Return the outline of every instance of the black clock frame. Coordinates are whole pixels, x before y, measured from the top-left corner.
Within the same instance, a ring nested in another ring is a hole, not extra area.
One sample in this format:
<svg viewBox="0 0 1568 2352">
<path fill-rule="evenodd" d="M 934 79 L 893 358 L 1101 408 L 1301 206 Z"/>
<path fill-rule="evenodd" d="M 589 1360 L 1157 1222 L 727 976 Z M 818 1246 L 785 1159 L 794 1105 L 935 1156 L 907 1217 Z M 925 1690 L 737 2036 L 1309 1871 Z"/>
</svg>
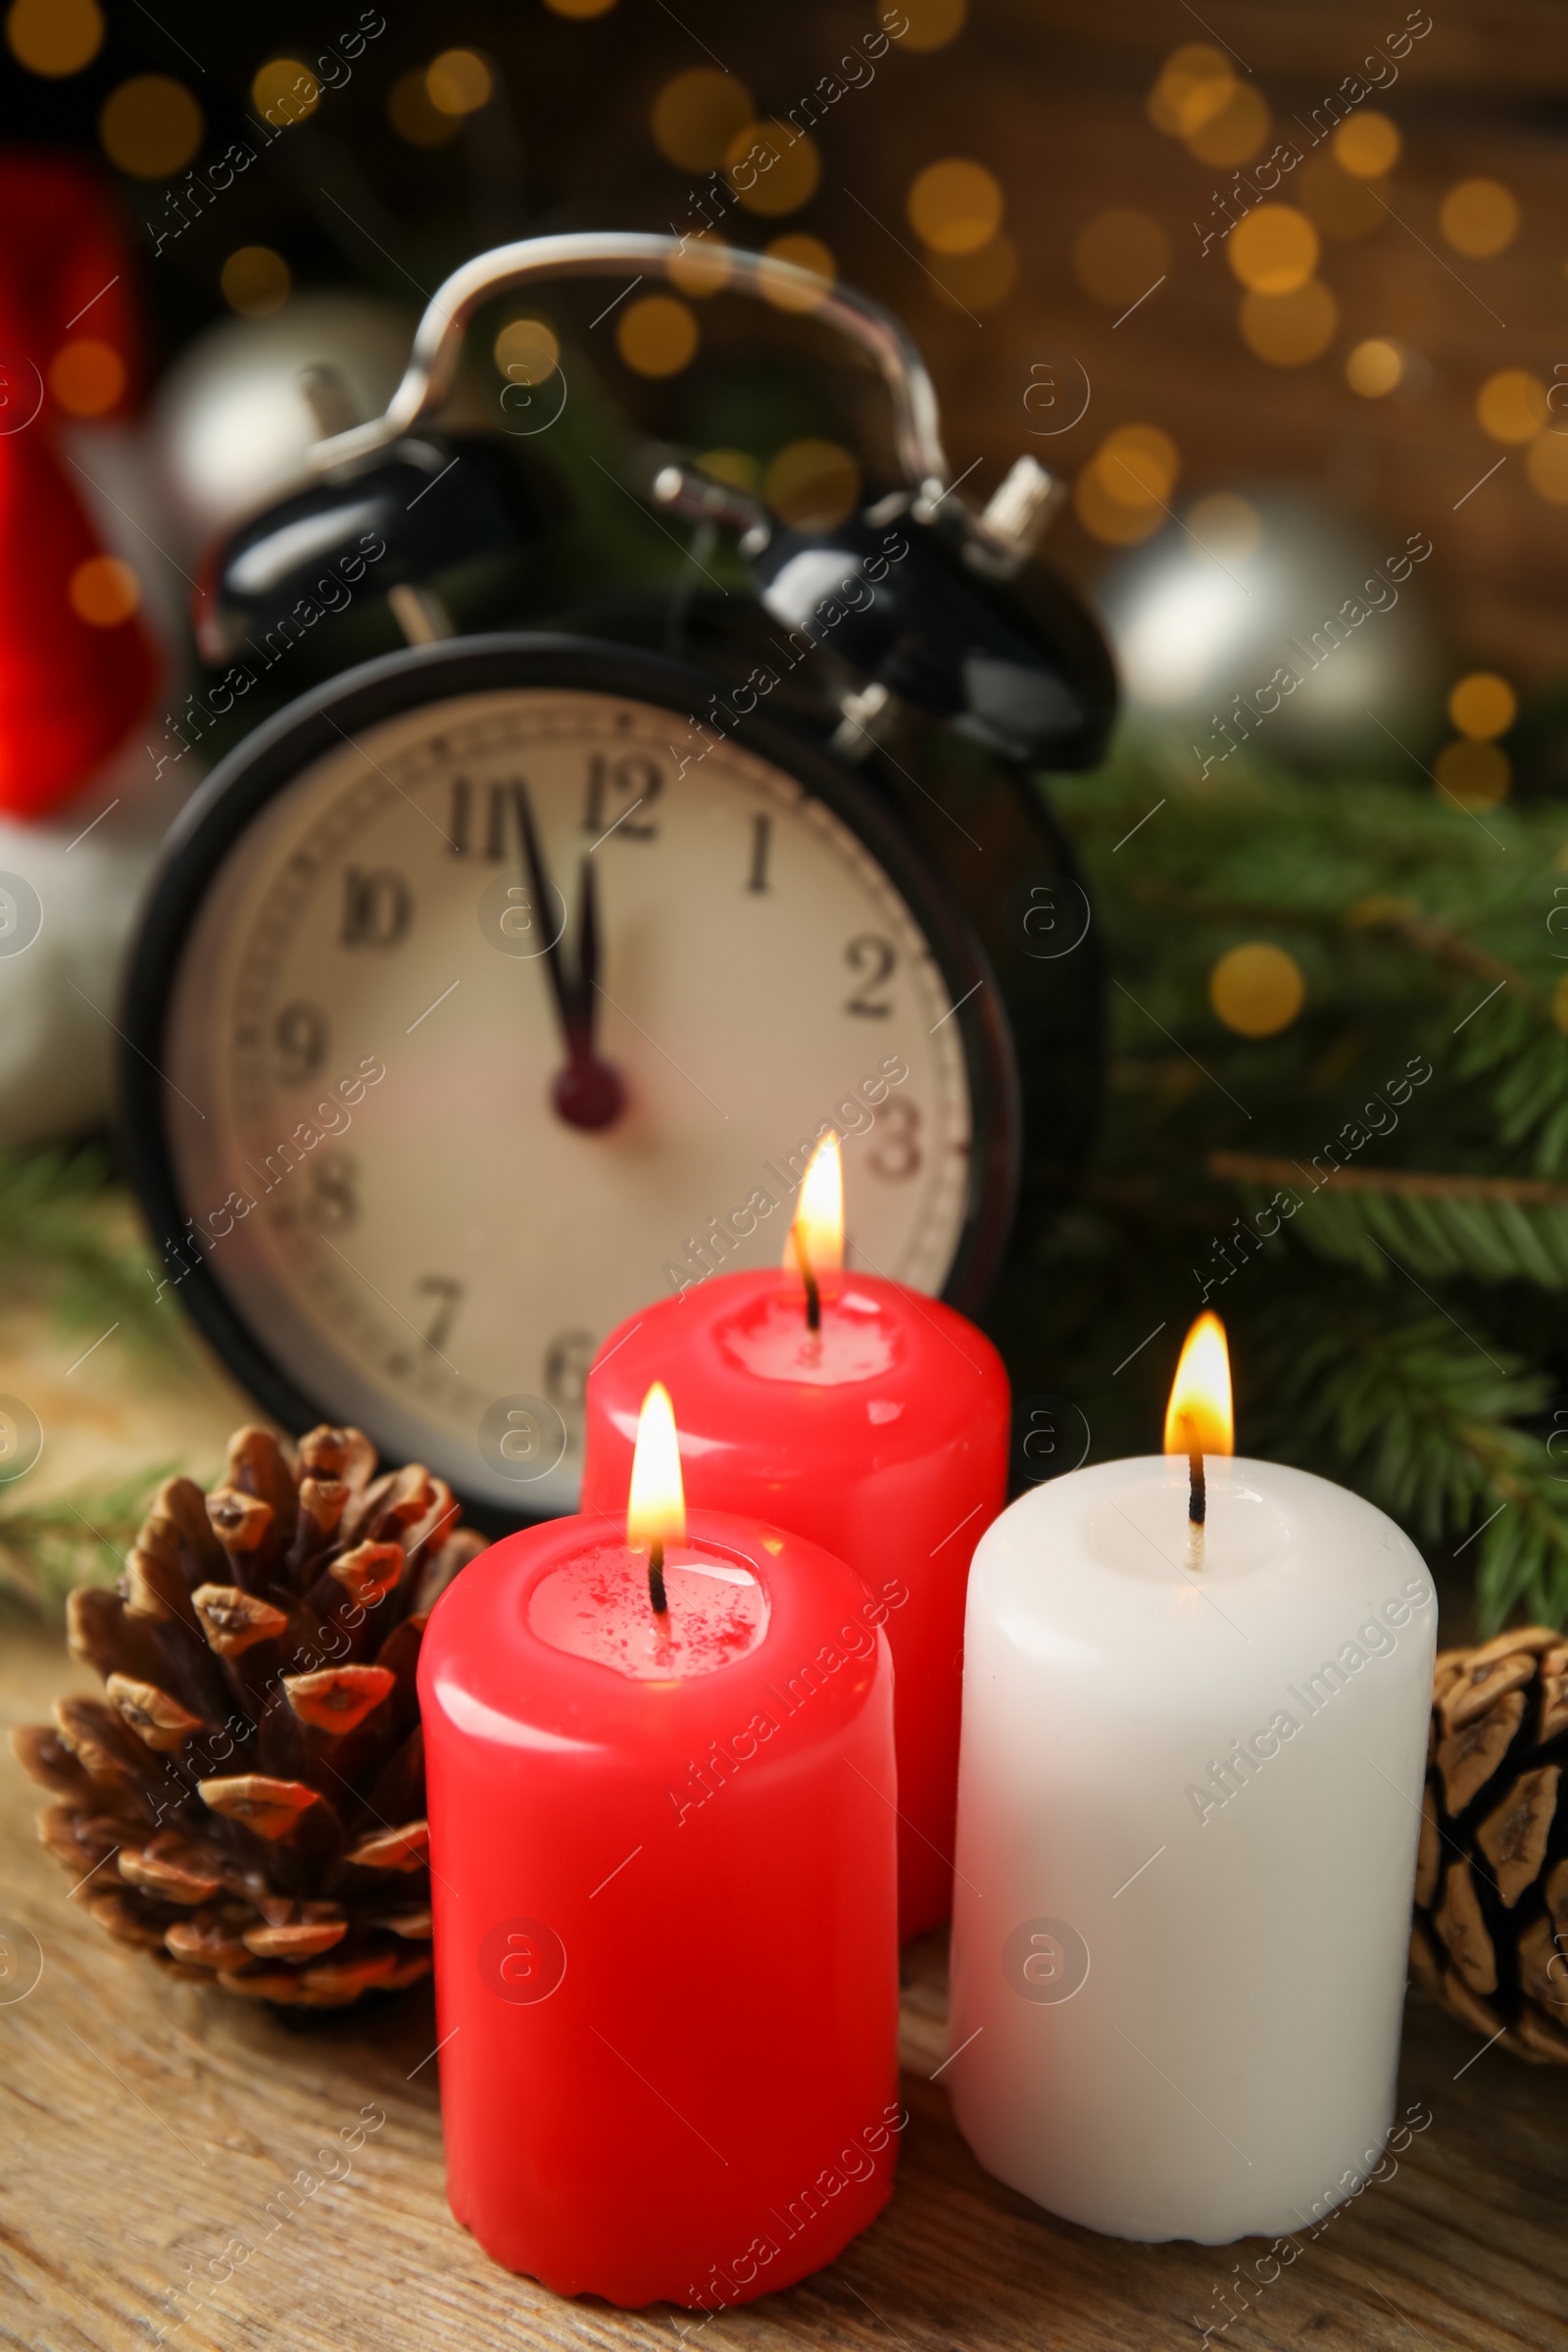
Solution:
<svg viewBox="0 0 1568 2352">
<path fill-rule="evenodd" d="M 166 1119 L 165 1040 L 181 952 L 210 883 L 253 819 L 303 770 L 359 729 L 417 708 L 471 693 L 528 686 L 593 693 L 665 708 L 683 718 L 710 697 L 712 680 L 701 669 L 624 645 L 550 632 L 470 637 L 402 650 L 332 678 L 256 730 L 207 777 L 172 827 L 144 907 L 121 998 L 119 1075 L 122 1159 L 157 1242 L 181 1272 L 178 1295 L 201 1331 L 248 1392 L 285 1427 L 298 1433 L 332 1415 L 263 1346 L 189 1237 L 195 1225 L 180 1190 Z M 995 972 L 952 888 L 862 779 L 802 732 L 755 714 L 728 730 L 740 746 L 793 777 L 850 827 L 900 890 L 944 976 L 962 1042 L 971 1098 L 972 1135 L 965 1218 L 942 1297 L 966 1312 L 979 1308 L 1005 1256 L 1021 1177 L 1022 1113 L 1018 1069 Z M 460 1494 L 466 1515 L 478 1527 L 497 1532 L 530 1515 Z"/>
</svg>

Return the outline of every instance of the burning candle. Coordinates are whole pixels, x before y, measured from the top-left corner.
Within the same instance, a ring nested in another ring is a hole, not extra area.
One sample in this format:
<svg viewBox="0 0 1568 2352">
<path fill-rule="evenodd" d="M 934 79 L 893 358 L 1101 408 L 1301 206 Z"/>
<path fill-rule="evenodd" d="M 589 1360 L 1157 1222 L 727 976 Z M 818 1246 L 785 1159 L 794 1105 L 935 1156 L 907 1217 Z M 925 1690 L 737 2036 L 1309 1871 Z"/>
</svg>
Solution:
<svg viewBox="0 0 1568 2352">
<path fill-rule="evenodd" d="M 976 1548 L 968 1601 L 949 2075 L 958 2126 L 988 2170 L 1058 2215 L 1116 2236 L 1213 2242 L 1295 2230 L 1350 2192 L 1377 2164 L 1393 2111 L 1436 1634 L 1435 1592 L 1418 1552 L 1396 1525 L 1362 1499 L 1300 1470 L 1231 1457 L 1229 1371 L 1221 1326 L 1207 1315 L 1191 1332 L 1176 1377 L 1162 1456 L 1089 1466 L 1037 1489 L 1008 1507 Z"/>
<path fill-rule="evenodd" d="M 906 1937 L 947 1918 L 951 1907 L 965 1581 L 975 1542 L 1004 1502 L 1009 1423 L 1007 1376 L 994 1348 L 974 1326 L 942 1302 L 844 1264 L 844 1205 L 838 1138 L 819 1147 L 803 1181 L 783 1270 L 723 1273 L 644 1309 L 608 1338 L 589 1375 L 583 1508 L 616 1513 L 627 1497 L 640 1400 L 653 1377 L 666 1378 L 678 1401 L 686 1488 L 692 1502 L 784 1526 L 845 1559 L 886 1611 L 894 1661 L 899 1823 L 900 1933 Z"/>
<path fill-rule="evenodd" d="M 832 2259 L 888 2199 L 897 2144 L 897 1967 L 891 1660 L 878 1607 L 847 1566 L 807 1541 L 736 1516 L 685 1513 L 668 1394 L 653 1388 L 639 1426 L 624 1537 L 597 1513 L 558 1520 L 506 1539 L 474 1561 L 434 1607 L 417 1670 L 426 1745 L 443 2115 L 452 2211 L 496 2260 L 564 2293 L 715 2309 L 784 2286 Z"/>
</svg>

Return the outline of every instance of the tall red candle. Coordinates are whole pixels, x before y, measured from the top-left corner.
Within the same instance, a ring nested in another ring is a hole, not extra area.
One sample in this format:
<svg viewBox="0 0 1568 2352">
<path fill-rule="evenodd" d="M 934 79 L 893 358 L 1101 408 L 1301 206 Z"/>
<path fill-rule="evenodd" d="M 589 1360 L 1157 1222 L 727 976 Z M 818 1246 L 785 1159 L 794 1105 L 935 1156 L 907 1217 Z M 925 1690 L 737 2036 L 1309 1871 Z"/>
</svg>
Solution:
<svg viewBox="0 0 1568 2352">
<path fill-rule="evenodd" d="M 442 2096 L 451 2209 L 494 2258 L 561 2292 L 716 2309 L 786 2285 L 831 2260 L 890 2196 L 899 2127 L 892 1667 L 879 1607 L 851 1569 L 812 1544 L 745 1519 L 703 1513 L 662 1550 L 659 1616 L 650 1604 L 650 1559 L 599 1514 L 563 1519 L 505 1540 L 471 1564 L 436 1604 L 422 1645 L 418 1679 L 426 1740 Z"/>
<path fill-rule="evenodd" d="M 808 1328 L 806 1288 L 799 1271 L 745 1271 L 715 1276 L 632 1317 L 607 1340 L 589 1375 L 583 1509 L 614 1514 L 625 1508 L 641 1399 L 653 1378 L 667 1382 L 677 1411 L 686 1494 L 695 1505 L 768 1520 L 825 1546 L 859 1572 L 869 1592 L 888 1606 L 887 1631 L 895 1666 L 900 1936 L 907 1938 L 951 1913 L 964 1607 L 968 1567 L 975 1543 L 1005 1502 L 1010 1393 L 1000 1355 L 973 1324 L 941 1302 L 875 1276 L 822 1268 L 837 1251 L 813 1235 L 819 1329 Z"/>
</svg>

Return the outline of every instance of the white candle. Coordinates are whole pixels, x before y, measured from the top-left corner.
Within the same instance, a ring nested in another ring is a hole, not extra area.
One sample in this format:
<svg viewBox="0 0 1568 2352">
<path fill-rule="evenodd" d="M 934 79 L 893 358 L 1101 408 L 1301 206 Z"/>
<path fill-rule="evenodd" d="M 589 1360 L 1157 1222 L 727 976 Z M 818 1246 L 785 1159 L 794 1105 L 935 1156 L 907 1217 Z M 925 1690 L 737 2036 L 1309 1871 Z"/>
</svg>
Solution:
<svg viewBox="0 0 1568 2352">
<path fill-rule="evenodd" d="M 967 1599 L 949 2080 L 959 2127 L 985 2168 L 1054 2213 L 1114 2236 L 1225 2243 L 1250 2232 L 1286 2233 L 1330 2208 L 1375 2168 L 1392 2119 L 1436 1636 L 1436 1594 L 1419 1553 L 1388 1517 L 1334 1484 L 1283 1466 L 1211 1456 L 1201 1545 L 1189 1537 L 1189 1461 L 1172 1454 L 1084 1468 L 1027 1494 L 997 1520 L 976 1547 Z"/>
</svg>

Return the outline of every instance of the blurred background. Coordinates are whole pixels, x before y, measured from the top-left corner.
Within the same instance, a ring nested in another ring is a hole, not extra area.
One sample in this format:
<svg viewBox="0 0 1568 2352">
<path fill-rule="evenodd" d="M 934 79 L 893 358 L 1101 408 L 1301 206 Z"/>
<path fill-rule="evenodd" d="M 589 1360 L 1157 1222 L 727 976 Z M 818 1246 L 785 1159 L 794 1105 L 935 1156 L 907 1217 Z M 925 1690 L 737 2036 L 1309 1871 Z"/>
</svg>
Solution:
<svg viewBox="0 0 1568 2352">
<path fill-rule="evenodd" d="M 144 1244 L 111 1178 L 108 1012 L 136 898 L 172 812 L 238 733 L 317 676 L 402 641 L 380 599 L 315 632 L 274 693 L 217 709 L 188 616 L 213 540 L 297 482 L 321 424 L 301 373 L 322 368 L 361 416 L 385 405 L 422 305 L 449 270 L 492 243 L 568 227 L 671 228 L 694 242 L 675 288 L 577 286 L 488 313 L 469 341 L 455 414 L 548 445 L 572 481 L 575 527 L 526 578 L 475 573 L 453 590 L 460 619 L 548 612 L 590 584 L 672 576 L 680 557 L 594 458 L 642 442 L 681 449 L 795 522 L 832 522 L 897 481 L 879 389 L 809 314 L 724 300 L 726 243 L 767 250 L 868 292 L 906 321 L 935 372 L 955 472 L 977 507 L 1027 453 L 1065 485 L 1046 552 L 1091 598 L 1115 645 L 1125 709 L 1109 767 L 1047 789 L 1088 873 L 1113 984 L 1102 1141 L 1076 1206 L 1034 1245 L 1030 1278 L 996 1312 L 1017 1384 L 1103 1452 L 1147 1443 L 1167 1361 L 1123 1372 L 1123 1352 L 1242 1272 L 1260 1202 L 1412 1056 L 1437 1073 L 1420 1117 L 1321 1198 L 1236 1293 L 1245 1440 L 1349 1476 L 1479 1576 L 1483 1619 L 1568 1612 L 1567 1430 L 1568 992 L 1552 918 L 1568 868 L 1568 235 L 1561 203 L 1568 41 L 1556 0 L 1188 7 L 1183 0 L 807 0 L 785 13 L 656 0 L 214 10 L 182 1 L 13 0 L 0 116 L 0 867 L 47 877 L 52 922 L 26 957 L 0 947 L 0 1258 L 13 1284 L 0 1364 L 51 1365 L 68 1434 L 35 1492 L 74 1498 L 0 1515 L 0 1558 L 17 1593 L 34 1598 L 132 1518 L 154 1452 L 203 1467 L 237 1405 L 148 1310 Z M 166 1358 L 172 1405 L 65 1365 L 106 1300 Z M 748 186 L 743 159 L 771 136 L 779 160 Z M 1071 1464 L 1020 1456 L 1021 1479 Z"/>
</svg>

